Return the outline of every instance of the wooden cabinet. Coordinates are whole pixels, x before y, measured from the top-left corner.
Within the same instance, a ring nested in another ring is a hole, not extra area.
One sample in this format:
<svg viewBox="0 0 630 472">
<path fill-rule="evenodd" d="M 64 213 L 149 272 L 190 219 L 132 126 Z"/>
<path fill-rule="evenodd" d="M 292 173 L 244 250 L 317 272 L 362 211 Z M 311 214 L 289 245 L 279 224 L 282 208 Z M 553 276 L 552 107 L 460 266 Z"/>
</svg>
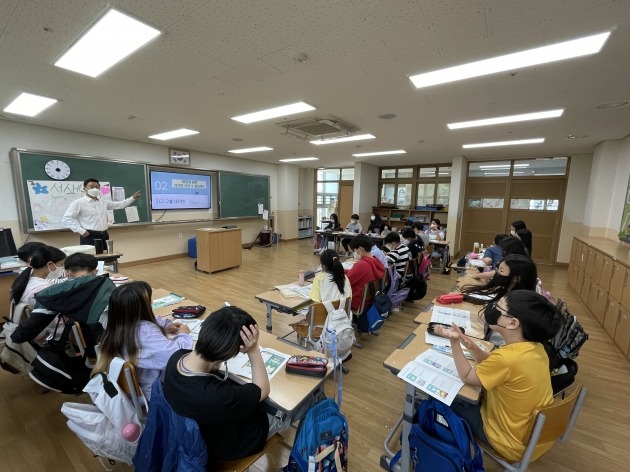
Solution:
<svg viewBox="0 0 630 472">
<path fill-rule="evenodd" d="M 298 238 L 301 239 L 308 238 L 313 236 L 313 220 L 312 216 L 304 215 L 306 216 L 298 216 Z"/>
<path fill-rule="evenodd" d="M 582 285 L 580 290 L 579 295 L 582 301 L 588 306 L 588 297 L 591 285 L 592 279 L 585 273 Z"/>
<path fill-rule="evenodd" d="M 604 319 L 603 325 L 606 332 L 614 339 L 615 333 L 615 329 L 617 325 L 618 321 L 619 311 L 619 303 L 615 300 L 613 298 L 609 298 L 605 314 Z"/>
<path fill-rule="evenodd" d="M 611 281 L 613 269 L 613 261 L 612 257 L 608 256 L 609 255 L 602 254 L 602 267 L 599 284 L 604 290 L 608 292 L 610 288 Z"/>
<path fill-rule="evenodd" d="M 623 305 L 619 308 L 617 325 L 615 331 L 614 339 L 618 346 L 625 355 L 629 354 L 628 353 L 630 342 L 630 310 L 626 309 Z"/>
<path fill-rule="evenodd" d="M 569 265 L 568 272 L 568 282 L 570 287 L 577 291 L 576 283 L 579 269 L 576 264 L 572 263 Z"/>
<path fill-rule="evenodd" d="M 608 301 L 608 292 L 601 287 L 598 286 L 596 289 L 596 294 L 593 303 L 588 307 L 599 322 L 603 325 L 605 313 Z"/>
<path fill-rule="evenodd" d="M 211 273 L 226 269 L 240 266 L 242 262 L 242 249 L 241 228 L 228 229 L 218 228 L 204 228 L 196 230 L 197 246 L 197 270 Z"/>
<path fill-rule="evenodd" d="M 17 272 L 9 271 L 4 272 L 0 272 L 0 318 L 4 316 L 8 317 L 10 312 L 10 289 L 18 274 Z"/>
<path fill-rule="evenodd" d="M 616 260 L 613 264 L 612 276 L 610 286 L 610 295 L 617 299 L 621 301 L 624 289 L 627 285 L 628 278 L 628 274 L 629 270 L 625 265 L 617 261 Z"/>
</svg>

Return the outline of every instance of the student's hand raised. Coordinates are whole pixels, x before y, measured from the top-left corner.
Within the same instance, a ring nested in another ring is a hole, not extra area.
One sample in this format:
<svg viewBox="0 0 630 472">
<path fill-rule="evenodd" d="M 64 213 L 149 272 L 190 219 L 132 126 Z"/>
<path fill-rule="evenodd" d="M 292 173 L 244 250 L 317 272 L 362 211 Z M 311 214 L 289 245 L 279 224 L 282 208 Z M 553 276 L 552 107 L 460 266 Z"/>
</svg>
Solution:
<svg viewBox="0 0 630 472">
<path fill-rule="evenodd" d="M 462 333 L 461 329 L 454 323 L 450 326 L 452 327 L 448 328 L 441 326 L 437 326 L 435 329 L 437 334 L 443 337 L 453 340 L 457 340 L 467 348 L 467 349 L 474 345 L 472 340 Z"/>
<path fill-rule="evenodd" d="M 240 334 L 243 344 L 240 348 L 240 352 L 245 353 L 249 352 L 253 348 L 257 348 L 259 333 L 257 325 L 251 325 L 249 326 L 243 326 L 241 330 Z"/>
</svg>

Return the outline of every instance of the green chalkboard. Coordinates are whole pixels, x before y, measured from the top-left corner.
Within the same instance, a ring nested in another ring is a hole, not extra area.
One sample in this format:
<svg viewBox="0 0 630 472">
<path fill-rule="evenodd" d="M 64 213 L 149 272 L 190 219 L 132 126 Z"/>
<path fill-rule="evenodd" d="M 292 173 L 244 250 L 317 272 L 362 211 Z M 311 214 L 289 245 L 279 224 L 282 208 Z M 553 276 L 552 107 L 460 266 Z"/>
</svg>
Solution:
<svg viewBox="0 0 630 472">
<path fill-rule="evenodd" d="M 242 174 L 226 172 L 219 172 L 219 204 L 220 218 L 259 217 L 258 204 L 263 204 L 265 210 L 269 210 L 270 194 L 269 176 L 253 175 Z"/>
<path fill-rule="evenodd" d="M 126 198 L 141 190 L 142 196 L 132 206 L 137 207 L 138 221 L 129 221 L 125 210 L 114 210 L 113 214 L 114 224 L 146 224 L 150 222 L 150 214 L 148 204 L 146 164 L 103 159 L 96 157 L 80 156 L 39 151 L 21 150 L 13 149 L 11 153 L 11 163 L 20 219 L 24 231 L 52 231 L 65 229 L 60 220 L 70 202 L 82 196 L 83 181 L 88 178 L 97 178 L 101 183 L 107 199 L 105 183 L 110 183 L 109 191 L 118 187 L 124 188 Z M 61 161 L 60 165 L 49 166 L 48 171 L 53 173 L 55 179 L 46 173 L 46 164 L 51 161 Z"/>
</svg>

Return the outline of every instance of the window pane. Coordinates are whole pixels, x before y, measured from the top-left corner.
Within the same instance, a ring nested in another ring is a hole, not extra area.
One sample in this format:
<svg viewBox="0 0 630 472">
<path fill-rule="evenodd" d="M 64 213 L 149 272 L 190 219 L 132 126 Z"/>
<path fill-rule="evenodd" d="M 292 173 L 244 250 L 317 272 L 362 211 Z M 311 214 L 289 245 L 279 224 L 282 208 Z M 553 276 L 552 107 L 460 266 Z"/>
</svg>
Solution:
<svg viewBox="0 0 630 472">
<path fill-rule="evenodd" d="M 529 209 L 532 210 L 544 210 L 546 201 L 544 200 L 538 200 L 532 199 L 531 201 L 530 199 Z"/>
<path fill-rule="evenodd" d="M 511 199 L 510 204 L 510 209 L 529 209 L 529 199 Z"/>
<path fill-rule="evenodd" d="M 499 209 L 503 208 L 504 204 L 504 199 L 502 198 L 483 198 L 482 201 L 482 207 L 485 208 Z"/>
<path fill-rule="evenodd" d="M 514 161 L 513 175 L 516 177 L 537 176 L 546 175 L 566 175 L 566 170 L 568 161 L 568 157 L 556 157 L 552 158 L 544 158 L 521 160 Z"/>
<path fill-rule="evenodd" d="M 416 206 L 425 206 L 434 203 L 435 184 L 431 183 L 432 184 L 418 184 L 417 189 L 417 199 Z"/>
<path fill-rule="evenodd" d="M 403 169 L 398 169 L 398 178 L 413 178 L 413 168 L 405 168 Z"/>
<path fill-rule="evenodd" d="M 353 180 L 354 178 L 354 168 L 345 168 L 341 169 L 341 180 Z"/>
<path fill-rule="evenodd" d="M 438 183 L 437 189 L 436 204 L 440 204 L 448 207 L 449 202 L 450 188 L 450 183 Z"/>
<path fill-rule="evenodd" d="M 434 178 L 436 175 L 436 168 L 434 167 L 421 167 L 419 170 L 419 177 L 422 178 Z"/>
<path fill-rule="evenodd" d="M 392 179 L 396 177 L 396 169 L 382 169 L 381 172 L 381 178 L 384 179 Z"/>
<path fill-rule="evenodd" d="M 470 163 L 469 166 L 468 177 L 505 177 L 509 176 L 511 164 L 510 161 L 487 161 L 485 162 Z"/>
<path fill-rule="evenodd" d="M 396 205 L 402 208 L 404 207 L 409 208 L 411 201 L 412 184 L 398 184 L 397 197 Z"/>
<path fill-rule="evenodd" d="M 475 208 L 481 208 L 482 206 L 482 199 L 480 198 L 469 198 L 468 201 L 468 207 Z"/>
<path fill-rule="evenodd" d="M 381 204 L 394 204 L 395 184 L 381 184 L 380 201 Z"/>
<path fill-rule="evenodd" d="M 446 177 L 450 177 L 452 173 L 452 168 L 450 167 L 439 167 L 438 172 L 438 177 L 442 177 L 442 178 Z"/>
<path fill-rule="evenodd" d="M 328 181 L 339 180 L 340 178 L 340 169 L 321 169 L 317 171 L 317 180 L 320 181 Z"/>
<path fill-rule="evenodd" d="M 551 211 L 557 211 L 559 206 L 559 200 L 553 199 L 555 200 L 547 200 L 546 206 L 546 210 Z"/>
</svg>

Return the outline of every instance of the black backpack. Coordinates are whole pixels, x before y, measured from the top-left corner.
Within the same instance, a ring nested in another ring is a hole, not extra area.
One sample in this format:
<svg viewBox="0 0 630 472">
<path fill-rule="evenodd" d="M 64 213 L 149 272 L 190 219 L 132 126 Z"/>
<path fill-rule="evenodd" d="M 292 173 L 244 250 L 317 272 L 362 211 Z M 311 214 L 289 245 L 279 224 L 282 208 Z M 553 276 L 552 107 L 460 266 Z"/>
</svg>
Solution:
<svg viewBox="0 0 630 472">
<path fill-rule="evenodd" d="M 427 283 L 421 275 L 415 274 L 404 282 L 404 287 L 409 288 L 409 293 L 407 296 L 406 301 L 412 302 L 412 301 L 421 299 L 426 295 L 427 289 Z"/>
</svg>

